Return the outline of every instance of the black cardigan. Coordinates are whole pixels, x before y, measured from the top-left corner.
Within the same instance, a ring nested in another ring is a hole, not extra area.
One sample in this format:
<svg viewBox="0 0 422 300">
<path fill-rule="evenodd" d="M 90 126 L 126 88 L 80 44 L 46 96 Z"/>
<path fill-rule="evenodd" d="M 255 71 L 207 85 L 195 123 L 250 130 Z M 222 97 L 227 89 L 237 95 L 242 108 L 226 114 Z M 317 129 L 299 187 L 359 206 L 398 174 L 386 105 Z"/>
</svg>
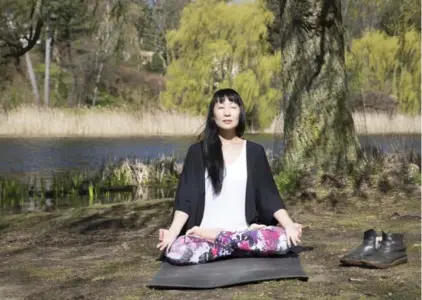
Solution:
<svg viewBox="0 0 422 300">
<path fill-rule="evenodd" d="M 248 224 L 256 223 L 268 225 L 276 225 L 277 223 L 273 215 L 276 211 L 285 207 L 274 181 L 264 148 L 259 144 L 247 140 L 246 146 L 247 156 L 247 178 L 245 214 L 246 220 Z M 186 155 L 183 168 L 176 193 L 174 210 L 185 212 L 189 217 L 180 234 L 183 235 L 186 231 L 194 226 L 199 226 L 202 221 L 205 203 L 205 167 L 203 157 L 202 144 L 199 142 L 190 146 Z"/>
</svg>

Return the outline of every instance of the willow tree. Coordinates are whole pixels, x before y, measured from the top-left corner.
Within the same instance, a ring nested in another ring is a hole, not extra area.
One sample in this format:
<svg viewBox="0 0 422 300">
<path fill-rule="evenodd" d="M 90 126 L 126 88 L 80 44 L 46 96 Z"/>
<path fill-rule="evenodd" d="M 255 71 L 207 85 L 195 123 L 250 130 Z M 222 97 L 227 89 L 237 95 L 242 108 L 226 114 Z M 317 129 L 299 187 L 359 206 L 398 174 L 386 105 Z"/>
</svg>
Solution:
<svg viewBox="0 0 422 300">
<path fill-rule="evenodd" d="M 282 75 L 285 150 L 284 161 L 285 168 L 292 170 L 307 168 L 316 170 L 320 169 L 336 173 L 346 170 L 356 162 L 359 146 L 352 116 L 346 105 L 346 95 L 347 87 L 345 67 L 345 55 L 340 0 L 280 0 L 281 29 Z"/>
<path fill-rule="evenodd" d="M 272 85 L 274 77 L 280 72 L 279 68 L 281 58 L 280 54 L 270 54 L 270 48 L 265 38 L 267 34 L 267 24 L 273 21 L 273 14 L 266 9 L 262 1 L 255 1 L 251 3 L 230 3 L 220 0 L 198 0 L 190 3 L 183 10 L 179 28 L 168 33 L 167 38 L 170 57 L 170 62 L 167 72 L 166 92 L 162 94 L 162 104 L 168 108 L 175 108 L 195 114 L 205 114 L 211 96 L 217 88 L 230 87 L 235 88 L 242 95 L 249 118 L 253 117 L 258 125 L 265 127 L 269 125 L 277 112 L 273 108 L 280 98 L 279 91 Z"/>
<path fill-rule="evenodd" d="M 419 114 L 421 106 L 420 102 L 421 96 L 421 67 L 420 63 L 421 55 L 421 42 L 420 33 L 414 30 L 405 31 L 403 43 L 400 36 L 389 36 L 385 33 L 380 31 L 367 31 L 361 38 L 353 40 L 350 46 L 350 50 L 346 54 L 346 64 L 350 73 L 349 80 L 350 90 L 354 92 L 365 91 L 379 91 L 397 97 L 400 110 L 405 113 Z"/>
</svg>

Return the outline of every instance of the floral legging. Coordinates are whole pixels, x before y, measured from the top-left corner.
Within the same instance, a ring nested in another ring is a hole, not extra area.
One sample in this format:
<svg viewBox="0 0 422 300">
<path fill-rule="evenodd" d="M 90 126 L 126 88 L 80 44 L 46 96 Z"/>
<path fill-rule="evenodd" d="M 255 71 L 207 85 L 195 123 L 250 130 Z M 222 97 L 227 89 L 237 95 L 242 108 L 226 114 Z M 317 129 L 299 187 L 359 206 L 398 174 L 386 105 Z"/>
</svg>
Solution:
<svg viewBox="0 0 422 300">
<path fill-rule="evenodd" d="M 235 253 L 242 253 L 262 256 L 278 254 L 285 254 L 289 249 L 287 242 L 287 237 L 283 228 L 274 226 L 268 226 L 263 228 L 232 232 L 230 231 L 221 231 L 213 243 L 197 236 L 181 236 L 176 239 L 165 254 L 166 258 L 171 264 L 180 265 L 201 264 L 216 260 L 216 259 L 229 256 Z"/>
</svg>

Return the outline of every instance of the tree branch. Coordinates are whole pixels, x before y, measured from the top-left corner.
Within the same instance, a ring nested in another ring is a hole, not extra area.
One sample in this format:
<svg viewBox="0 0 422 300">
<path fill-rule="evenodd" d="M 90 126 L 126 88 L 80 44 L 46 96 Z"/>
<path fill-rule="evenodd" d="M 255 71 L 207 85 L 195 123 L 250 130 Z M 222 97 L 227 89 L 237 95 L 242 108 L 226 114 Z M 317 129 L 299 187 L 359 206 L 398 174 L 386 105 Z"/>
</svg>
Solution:
<svg viewBox="0 0 422 300">
<path fill-rule="evenodd" d="M 32 38 L 28 39 L 28 44 L 24 47 L 20 46 L 16 48 L 16 44 L 14 45 L 16 49 L 16 51 L 7 53 L 2 56 L 3 58 L 14 57 L 16 58 L 22 56 L 27 52 L 31 50 L 36 44 L 39 39 L 44 22 L 41 18 L 39 18 L 36 24 L 35 30 L 32 35 L 32 33 L 31 32 L 31 37 Z"/>
</svg>

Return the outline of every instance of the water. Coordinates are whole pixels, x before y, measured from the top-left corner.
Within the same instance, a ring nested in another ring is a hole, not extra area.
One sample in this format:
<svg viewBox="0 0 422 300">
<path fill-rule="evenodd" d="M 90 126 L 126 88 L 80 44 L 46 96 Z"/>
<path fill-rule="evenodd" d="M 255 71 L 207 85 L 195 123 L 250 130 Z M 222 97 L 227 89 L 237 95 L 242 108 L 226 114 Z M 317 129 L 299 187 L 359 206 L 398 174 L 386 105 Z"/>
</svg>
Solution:
<svg viewBox="0 0 422 300">
<path fill-rule="evenodd" d="M 0 138 L 0 175 L 48 174 L 54 171 L 73 170 L 96 170 L 107 160 L 129 157 L 142 159 L 155 158 L 164 155 L 172 155 L 182 160 L 189 145 L 194 142 L 196 138 L 188 137 L 135 137 L 131 138 Z M 371 145 L 380 147 L 385 152 L 399 151 L 403 150 L 408 151 L 412 149 L 421 154 L 421 135 L 373 135 L 360 137 L 361 145 L 366 146 Z M 279 152 L 283 150 L 282 140 L 275 143 L 275 149 L 272 135 L 263 135 L 250 135 L 245 138 L 262 144 L 266 148 Z"/>
<path fill-rule="evenodd" d="M 38 210 L 52 210 L 59 208 L 89 206 L 99 203 L 103 204 L 130 201 L 134 199 L 153 199 L 174 196 L 174 188 L 164 190 L 142 187 L 138 187 L 133 191 L 114 193 L 104 192 L 98 193 L 94 186 L 94 193 L 80 195 L 78 190 L 72 190 L 71 193 L 57 194 L 58 190 L 53 190 L 53 195 L 39 194 L 30 195 L 28 188 L 32 185 L 35 177 L 35 185 L 50 191 L 53 173 L 62 173 L 63 177 L 71 179 L 67 171 L 81 171 L 90 173 L 100 168 L 105 162 L 129 157 L 143 160 L 156 158 L 160 156 L 174 156 L 179 160 L 183 159 L 189 145 L 194 142 L 196 138 L 180 137 L 163 138 L 159 137 L 138 137 L 134 138 L 0 138 L 0 175 L 4 179 L 0 183 L 3 187 L 8 186 L 0 195 L 0 214 L 9 213 L 17 213 Z M 420 154 L 421 137 L 417 135 L 378 135 L 374 136 L 360 136 L 361 146 L 377 146 L 386 152 L 414 150 Z M 283 142 L 278 140 L 275 144 L 272 135 L 250 135 L 245 138 L 261 144 L 267 149 L 282 153 L 283 149 Z M 12 184 L 6 184 L 4 178 L 13 180 Z M 15 179 L 22 183 L 16 185 Z M 26 185 L 29 181 L 31 181 L 31 185 Z"/>
</svg>

